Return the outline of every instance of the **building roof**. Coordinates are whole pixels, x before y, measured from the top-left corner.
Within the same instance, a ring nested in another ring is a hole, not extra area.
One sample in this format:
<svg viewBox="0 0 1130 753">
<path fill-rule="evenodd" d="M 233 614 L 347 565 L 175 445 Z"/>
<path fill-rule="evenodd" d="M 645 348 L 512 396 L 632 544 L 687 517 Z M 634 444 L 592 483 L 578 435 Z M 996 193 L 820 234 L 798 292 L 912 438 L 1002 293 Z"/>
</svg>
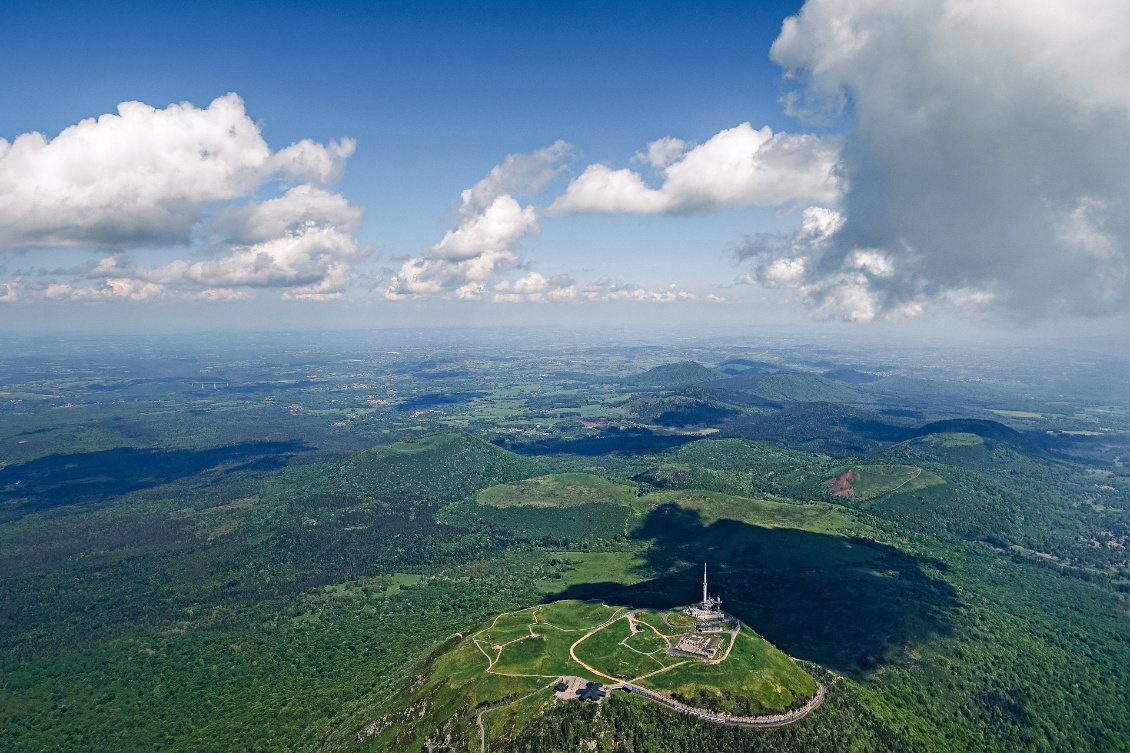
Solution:
<svg viewBox="0 0 1130 753">
<path fill-rule="evenodd" d="M 589 681 L 584 688 L 575 691 L 580 699 L 587 702 L 599 702 L 600 699 L 606 696 L 606 692 L 600 689 L 603 683 Z"/>
</svg>

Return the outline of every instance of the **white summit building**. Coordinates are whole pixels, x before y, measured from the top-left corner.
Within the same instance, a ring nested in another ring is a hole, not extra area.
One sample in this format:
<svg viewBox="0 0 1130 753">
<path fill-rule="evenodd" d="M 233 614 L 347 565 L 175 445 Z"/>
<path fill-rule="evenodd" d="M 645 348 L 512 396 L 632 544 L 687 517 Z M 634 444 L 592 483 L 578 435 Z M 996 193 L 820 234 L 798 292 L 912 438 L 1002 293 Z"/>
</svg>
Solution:
<svg viewBox="0 0 1130 753">
<path fill-rule="evenodd" d="M 688 606 L 684 611 L 684 613 L 695 618 L 698 632 L 722 632 L 721 623 L 727 619 L 721 610 L 721 599 L 717 597 L 712 598 L 708 597 L 706 564 L 704 562 L 703 597 L 702 602 Z"/>
</svg>

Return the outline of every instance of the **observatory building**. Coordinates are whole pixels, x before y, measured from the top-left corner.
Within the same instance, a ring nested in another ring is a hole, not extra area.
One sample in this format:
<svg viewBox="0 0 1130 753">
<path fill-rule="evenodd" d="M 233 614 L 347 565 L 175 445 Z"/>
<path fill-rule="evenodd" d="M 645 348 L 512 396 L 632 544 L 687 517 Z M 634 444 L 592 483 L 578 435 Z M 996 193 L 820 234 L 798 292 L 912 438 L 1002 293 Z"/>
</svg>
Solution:
<svg viewBox="0 0 1130 753">
<path fill-rule="evenodd" d="M 704 562 L 703 585 L 703 597 L 700 603 L 690 605 L 684 610 L 685 614 L 695 618 L 697 631 L 701 633 L 714 633 L 723 632 L 722 623 L 727 620 L 721 609 L 721 599 L 717 597 L 712 598 L 708 596 L 707 575 L 707 567 Z"/>
</svg>

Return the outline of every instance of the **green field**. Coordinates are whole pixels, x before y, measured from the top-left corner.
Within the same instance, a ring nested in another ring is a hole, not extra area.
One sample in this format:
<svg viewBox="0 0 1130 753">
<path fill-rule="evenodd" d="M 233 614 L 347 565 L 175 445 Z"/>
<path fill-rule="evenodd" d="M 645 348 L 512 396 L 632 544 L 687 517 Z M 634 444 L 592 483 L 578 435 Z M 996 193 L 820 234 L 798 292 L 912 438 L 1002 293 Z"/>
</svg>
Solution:
<svg viewBox="0 0 1130 753">
<path fill-rule="evenodd" d="M 986 441 L 981 437 L 975 434 L 963 432 L 947 432 L 943 433 L 926 435 L 914 440 L 914 443 L 944 448 L 965 447 L 982 447 Z"/>
<path fill-rule="evenodd" d="M 554 578 L 539 581 L 539 585 L 548 594 L 558 594 L 578 585 L 599 582 L 609 581 L 621 584 L 631 585 L 643 579 L 640 573 L 646 562 L 638 553 L 631 551 L 598 552 L 550 551 L 551 561 L 556 560 L 559 564 L 554 567 Z"/>
<path fill-rule="evenodd" d="M 535 625 L 531 631 L 535 636 L 511 643 L 503 648 L 496 663 L 491 667 L 492 671 L 500 674 L 535 675 L 550 677 L 581 674 L 584 669 L 569 657 L 569 648 L 578 638 L 580 634 L 571 632 L 562 631 L 550 626 Z"/>
<path fill-rule="evenodd" d="M 530 608 L 517 613 L 500 615 L 491 625 L 475 637 L 483 646 L 502 646 L 512 641 L 531 635 L 530 626 L 533 622 L 534 614 Z"/>
<path fill-rule="evenodd" d="M 658 651 L 662 651 L 672 643 L 665 639 L 662 634 L 649 628 L 645 625 L 643 630 L 634 630 L 625 642 L 630 647 L 642 653 L 653 654 Z M 637 619 L 641 615 L 637 614 Z"/>
<path fill-rule="evenodd" d="M 997 409 L 987 409 L 991 412 L 999 416 L 1007 418 L 1024 418 L 1039 419 L 1044 418 L 1044 414 L 1037 412 Z"/>
<path fill-rule="evenodd" d="M 655 619 L 658 629 L 668 635 L 680 632 L 682 628 L 692 628 L 695 624 L 694 618 L 685 614 L 680 610 L 670 610 L 666 612 L 667 621 L 676 629 L 673 629 L 665 626 L 660 619 Z"/>
</svg>

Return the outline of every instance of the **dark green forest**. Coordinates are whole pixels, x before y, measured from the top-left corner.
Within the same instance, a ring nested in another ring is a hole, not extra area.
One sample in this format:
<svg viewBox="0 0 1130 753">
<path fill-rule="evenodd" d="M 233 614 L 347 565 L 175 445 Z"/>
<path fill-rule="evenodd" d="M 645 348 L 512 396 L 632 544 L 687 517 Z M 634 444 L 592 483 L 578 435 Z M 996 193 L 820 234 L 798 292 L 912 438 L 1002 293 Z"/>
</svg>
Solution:
<svg viewBox="0 0 1130 753">
<path fill-rule="evenodd" d="M 1018 421 L 939 425 L 1000 394 L 940 388 L 934 400 L 918 381 L 847 383 L 792 371 L 731 377 L 685 360 L 655 372 L 640 366 L 584 382 L 565 372 L 554 391 L 530 380 L 528 414 L 501 414 L 524 375 L 468 366 L 466 377 L 443 376 L 443 394 L 471 395 L 461 402 L 409 402 L 429 394 L 411 369 L 397 377 L 398 392 L 362 390 L 352 407 L 340 408 L 313 379 L 280 406 L 261 391 L 176 398 L 207 416 L 161 409 L 149 393 L 131 396 L 128 435 L 97 400 L 55 429 L 57 412 L 8 405 L 0 482 L 0 749 L 16 751 L 163 750 L 364 750 L 375 708 L 426 673 L 445 641 L 516 605 L 563 598 L 600 598 L 637 606 L 672 608 L 694 599 L 702 560 L 729 611 L 826 681 L 829 698 L 809 719 L 781 730 L 745 730 L 701 722 L 617 692 L 598 707 L 564 702 L 501 736 L 500 751 L 574 751 L 585 740 L 606 751 L 1073 751 L 1130 749 L 1130 582 L 1125 549 L 1130 530 L 1130 478 L 1098 445 L 1069 457 Z M 573 507 L 485 507 L 474 495 L 494 485 L 568 471 L 631 481 L 642 503 L 632 506 L 594 501 Z M 695 492 L 766 501 L 804 515 L 834 515 L 831 529 L 710 519 L 671 499 L 694 500 Z M 859 487 L 847 497 L 826 482 L 846 474 Z M 186 417 L 175 444 L 160 438 L 180 413 Z M 122 392 L 157 389 L 144 380 Z M 116 383 L 101 378 L 98 396 Z"/>
</svg>

